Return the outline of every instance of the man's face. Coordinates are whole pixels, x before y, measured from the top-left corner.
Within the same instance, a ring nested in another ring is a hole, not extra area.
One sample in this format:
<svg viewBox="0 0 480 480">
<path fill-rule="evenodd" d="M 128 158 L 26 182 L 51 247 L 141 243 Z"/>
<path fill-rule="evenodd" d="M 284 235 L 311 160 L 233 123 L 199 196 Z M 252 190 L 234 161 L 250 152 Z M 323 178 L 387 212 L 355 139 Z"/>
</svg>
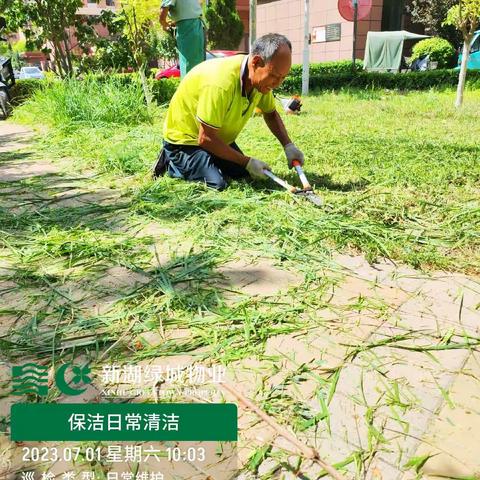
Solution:
<svg viewBox="0 0 480 480">
<path fill-rule="evenodd" d="M 253 74 L 252 83 L 253 87 L 263 94 L 265 94 L 274 89 L 280 86 L 290 69 L 291 65 L 291 51 L 287 46 L 283 46 L 274 55 L 270 62 L 265 63 L 260 56 L 254 56 L 252 60 L 253 70 Z"/>
</svg>

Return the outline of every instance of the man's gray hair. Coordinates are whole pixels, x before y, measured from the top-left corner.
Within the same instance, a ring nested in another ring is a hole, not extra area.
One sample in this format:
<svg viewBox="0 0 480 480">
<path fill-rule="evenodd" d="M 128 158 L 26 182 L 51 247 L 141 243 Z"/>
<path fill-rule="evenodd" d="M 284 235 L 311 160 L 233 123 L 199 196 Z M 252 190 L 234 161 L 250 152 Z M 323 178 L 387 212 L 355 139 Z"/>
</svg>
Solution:
<svg viewBox="0 0 480 480">
<path fill-rule="evenodd" d="M 290 41 L 284 36 L 280 34 L 274 33 L 269 33 L 259 38 L 254 42 L 252 46 L 251 55 L 259 55 L 264 61 L 266 63 L 270 62 L 272 58 L 278 50 L 281 47 L 285 45 L 292 51 L 292 46 Z"/>
</svg>

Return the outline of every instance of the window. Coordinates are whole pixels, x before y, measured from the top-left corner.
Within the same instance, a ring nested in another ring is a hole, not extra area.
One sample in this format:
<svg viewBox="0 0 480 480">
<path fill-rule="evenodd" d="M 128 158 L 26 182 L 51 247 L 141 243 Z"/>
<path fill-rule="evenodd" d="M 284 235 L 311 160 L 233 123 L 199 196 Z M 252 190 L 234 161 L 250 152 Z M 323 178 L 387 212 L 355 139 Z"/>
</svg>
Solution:
<svg viewBox="0 0 480 480">
<path fill-rule="evenodd" d="M 107 6 L 111 6 L 114 7 L 115 5 L 115 0 L 106 0 L 106 4 Z"/>
<path fill-rule="evenodd" d="M 402 30 L 402 24 L 403 16 L 405 5 L 405 0 L 384 0 L 383 5 L 381 31 L 393 31 Z"/>
<path fill-rule="evenodd" d="M 87 0 L 87 3 L 90 4 L 96 4 L 97 2 L 97 0 Z"/>
</svg>

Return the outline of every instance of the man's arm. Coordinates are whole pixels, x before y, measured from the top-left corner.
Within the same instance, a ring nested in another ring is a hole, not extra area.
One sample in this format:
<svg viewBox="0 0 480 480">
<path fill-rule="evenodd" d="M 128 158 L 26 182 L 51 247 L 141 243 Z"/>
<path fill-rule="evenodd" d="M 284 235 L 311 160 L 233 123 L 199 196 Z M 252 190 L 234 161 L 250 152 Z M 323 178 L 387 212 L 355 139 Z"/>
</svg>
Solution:
<svg viewBox="0 0 480 480">
<path fill-rule="evenodd" d="M 199 146 L 218 157 L 232 162 L 245 167 L 251 158 L 242 154 L 228 145 L 217 135 L 217 129 L 208 126 L 200 122 L 198 140 Z"/>
<path fill-rule="evenodd" d="M 168 31 L 171 25 L 167 18 L 169 11 L 169 7 L 161 7 L 159 20 L 162 27 L 164 31 Z"/>
<path fill-rule="evenodd" d="M 274 112 L 264 114 L 264 119 L 267 125 L 270 130 L 284 147 L 285 154 L 287 158 L 289 168 L 293 168 L 293 162 L 298 161 L 303 167 L 304 161 L 304 155 L 290 139 L 287 132 L 284 123 L 276 109 Z"/>
<path fill-rule="evenodd" d="M 270 170 L 270 166 L 266 163 L 252 157 L 247 157 L 231 147 L 222 140 L 216 133 L 216 129 L 204 124 L 200 122 L 198 141 L 199 142 L 199 146 L 220 158 L 237 164 L 245 168 L 250 175 L 255 178 L 266 178 L 265 170 Z"/>
<path fill-rule="evenodd" d="M 279 141 L 284 147 L 289 144 L 292 143 L 289 137 L 282 119 L 278 112 L 275 110 L 272 112 L 264 114 L 263 117 L 268 127 L 273 134 Z"/>
</svg>

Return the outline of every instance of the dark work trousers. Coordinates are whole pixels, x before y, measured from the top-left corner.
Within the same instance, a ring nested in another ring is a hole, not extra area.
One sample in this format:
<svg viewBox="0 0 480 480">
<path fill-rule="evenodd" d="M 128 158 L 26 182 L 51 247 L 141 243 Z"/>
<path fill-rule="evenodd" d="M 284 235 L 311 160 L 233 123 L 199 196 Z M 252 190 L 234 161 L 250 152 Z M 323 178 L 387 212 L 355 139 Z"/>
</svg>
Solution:
<svg viewBox="0 0 480 480">
<path fill-rule="evenodd" d="M 163 149 L 159 156 L 155 169 L 154 176 L 157 177 L 161 175 L 166 171 L 170 177 L 184 179 L 188 181 L 196 181 L 205 183 L 209 187 L 219 190 L 224 190 L 227 186 L 226 177 L 235 178 L 240 178 L 247 177 L 248 173 L 245 168 L 235 163 L 220 158 L 205 150 L 198 146 L 182 145 L 171 144 L 164 141 Z M 242 153 L 236 143 L 232 143 L 230 146 L 239 152 Z"/>
</svg>

